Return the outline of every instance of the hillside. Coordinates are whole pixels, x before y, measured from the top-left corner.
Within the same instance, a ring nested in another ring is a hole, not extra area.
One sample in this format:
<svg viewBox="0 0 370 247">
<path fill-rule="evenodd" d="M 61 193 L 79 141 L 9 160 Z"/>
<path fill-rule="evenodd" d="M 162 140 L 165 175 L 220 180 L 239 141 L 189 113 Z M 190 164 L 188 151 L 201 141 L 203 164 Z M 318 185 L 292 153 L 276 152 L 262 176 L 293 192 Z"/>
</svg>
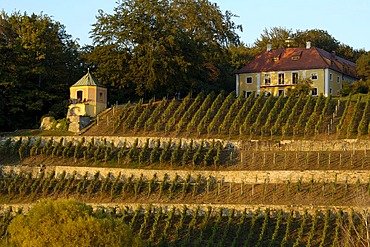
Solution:
<svg viewBox="0 0 370 247">
<path fill-rule="evenodd" d="M 370 97 L 365 95 L 340 99 L 340 98 L 304 96 L 299 97 L 293 96 L 276 98 L 263 96 L 246 98 L 241 97 L 235 98 L 234 92 L 228 95 L 216 95 L 212 93 L 207 95 L 200 94 L 195 98 L 187 97 L 181 100 L 175 99 L 169 100 L 165 99 L 156 102 L 152 100 L 145 104 L 141 101 L 136 104 L 128 104 L 113 108 L 107 113 L 99 116 L 98 122 L 82 134 L 88 136 L 163 136 L 167 137 L 239 139 L 243 140 L 254 139 L 319 139 L 366 138 L 368 134 L 368 127 L 370 119 Z"/>
<path fill-rule="evenodd" d="M 7 223 L 12 216 L 6 213 L 10 205 L 16 208 L 20 205 L 29 205 L 44 198 L 73 198 L 95 205 L 96 210 L 114 211 L 115 217 L 119 217 L 129 225 L 133 231 L 153 246 L 217 246 L 273 246 L 278 245 L 301 246 L 337 246 L 341 245 L 356 246 L 367 243 L 368 221 L 370 217 L 366 214 L 370 201 L 370 161 L 369 152 L 370 142 L 367 138 L 369 119 L 368 96 L 342 100 L 320 97 L 262 97 L 236 98 L 232 95 L 210 94 L 179 100 L 167 100 L 114 107 L 98 117 L 96 123 L 92 125 L 80 136 L 51 136 L 25 137 L 13 136 L 0 138 L 0 161 L 1 169 L 0 190 L 3 213 L 0 234 L 4 234 Z M 359 139 L 342 139 L 355 137 Z"/>
</svg>

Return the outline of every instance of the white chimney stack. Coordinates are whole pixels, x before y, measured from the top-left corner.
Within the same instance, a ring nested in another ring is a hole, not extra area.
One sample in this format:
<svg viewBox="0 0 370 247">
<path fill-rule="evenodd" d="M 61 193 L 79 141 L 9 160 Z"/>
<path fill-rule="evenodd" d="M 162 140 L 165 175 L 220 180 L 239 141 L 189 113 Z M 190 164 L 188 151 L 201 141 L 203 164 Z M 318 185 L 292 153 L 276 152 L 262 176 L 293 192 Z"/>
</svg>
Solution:
<svg viewBox="0 0 370 247">
<path fill-rule="evenodd" d="M 272 50 L 272 44 L 267 44 L 267 50 L 268 52 Z"/>
<path fill-rule="evenodd" d="M 311 47 L 311 43 L 312 42 L 308 41 L 306 43 L 306 49 L 310 49 Z"/>
</svg>

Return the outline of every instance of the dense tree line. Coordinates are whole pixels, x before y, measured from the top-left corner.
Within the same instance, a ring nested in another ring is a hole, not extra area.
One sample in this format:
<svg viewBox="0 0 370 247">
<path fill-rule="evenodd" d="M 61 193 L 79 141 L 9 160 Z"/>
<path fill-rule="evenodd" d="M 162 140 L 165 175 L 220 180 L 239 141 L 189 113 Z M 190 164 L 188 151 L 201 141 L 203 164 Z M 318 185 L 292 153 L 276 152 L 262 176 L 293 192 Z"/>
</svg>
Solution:
<svg viewBox="0 0 370 247">
<path fill-rule="evenodd" d="M 42 14 L 38 15 L 34 14 L 30 15 L 24 14 L 17 12 L 10 15 L 3 12 L 0 15 L 0 55 L 0 130 L 8 130 L 20 128 L 28 128 L 37 126 L 39 120 L 42 115 L 49 112 L 56 117 L 61 118 L 65 112 L 65 107 L 68 101 L 68 88 L 81 74 L 78 49 L 78 44 L 66 33 L 65 28 L 62 24 L 53 20 L 49 16 Z"/>
<path fill-rule="evenodd" d="M 233 21 L 236 16 L 228 11 L 223 12 L 217 5 L 209 1 L 189 0 L 181 1 L 177 0 L 163 1 L 136 0 L 132 1 L 119 1 L 112 14 L 99 11 L 90 34 L 94 44 L 82 47 L 66 33 L 64 25 L 44 14 L 22 14 L 18 12 L 8 14 L 3 11 L 0 15 L 0 103 L 0 131 L 37 127 L 41 116 L 49 114 L 57 118 L 65 117 L 69 87 L 83 75 L 88 67 L 92 70 L 99 81 L 108 86 L 109 94 L 108 101 L 112 103 L 119 102 L 135 101 L 142 97 L 146 98 L 170 96 L 184 96 L 190 93 L 197 94 L 202 91 L 219 93 L 223 90 L 227 92 L 234 90 L 234 71 L 244 65 L 266 48 L 267 43 L 272 43 L 272 48 L 295 47 L 304 46 L 306 41 L 311 41 L 312 45 L 331 52 L 335 51 L 337 55 L 357 63 L 360 80 L 354 87 L 345 87 L 346 92 L 368 92 L 370 55 L 364 50 L 357 50 L 337 40 L 324 30 L 295 30 L 279 27 L 264 30 L 260 37 L 253 45 L 249 46 L 240 41 L 237 31 L 243 28 Z"/>
</svg>

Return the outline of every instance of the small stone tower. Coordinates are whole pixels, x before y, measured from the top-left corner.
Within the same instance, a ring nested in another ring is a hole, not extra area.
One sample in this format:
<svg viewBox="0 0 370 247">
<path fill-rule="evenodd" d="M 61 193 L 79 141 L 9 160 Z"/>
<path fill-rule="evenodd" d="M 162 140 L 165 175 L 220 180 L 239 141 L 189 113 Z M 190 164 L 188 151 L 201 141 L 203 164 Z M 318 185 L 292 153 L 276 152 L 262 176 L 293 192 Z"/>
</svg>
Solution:
<svg viewBox="0 0 370 247">
<path fill-rule="evenodd" d="M 73 132 L 77 132 L 84 128 L 90 122 L 90 118 L 94 117 L 103 111 L 107 108 L 107 88 L 96 79 L 88 69 L 87 75 L 85 75 L 78 81 L 70 87 L 70 103 L 67 116 L 71 121 L 70 125 L 69 130 Z"/>
</svg>

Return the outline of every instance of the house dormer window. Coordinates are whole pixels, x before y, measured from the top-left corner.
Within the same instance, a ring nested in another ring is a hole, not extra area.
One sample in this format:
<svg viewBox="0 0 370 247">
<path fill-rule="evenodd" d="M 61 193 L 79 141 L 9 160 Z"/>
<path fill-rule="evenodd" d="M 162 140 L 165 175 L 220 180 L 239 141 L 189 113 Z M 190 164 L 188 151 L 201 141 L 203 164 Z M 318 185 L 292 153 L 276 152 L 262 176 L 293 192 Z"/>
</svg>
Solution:
<svg viewBox="0 0 370 247">
<path fill-rule="evenodd" d="M 301 57 L 302 51 L 298 51 L 294 52 L 291 56 L 291 60 L 295 61 L 300 59 Z"/>
<path fill-rule="evenodd" d="M 272 60 L 274 62 L 279 61 L 279 56 L 275 56 L 277 57 L 273 57 Z"/>
</svg>

